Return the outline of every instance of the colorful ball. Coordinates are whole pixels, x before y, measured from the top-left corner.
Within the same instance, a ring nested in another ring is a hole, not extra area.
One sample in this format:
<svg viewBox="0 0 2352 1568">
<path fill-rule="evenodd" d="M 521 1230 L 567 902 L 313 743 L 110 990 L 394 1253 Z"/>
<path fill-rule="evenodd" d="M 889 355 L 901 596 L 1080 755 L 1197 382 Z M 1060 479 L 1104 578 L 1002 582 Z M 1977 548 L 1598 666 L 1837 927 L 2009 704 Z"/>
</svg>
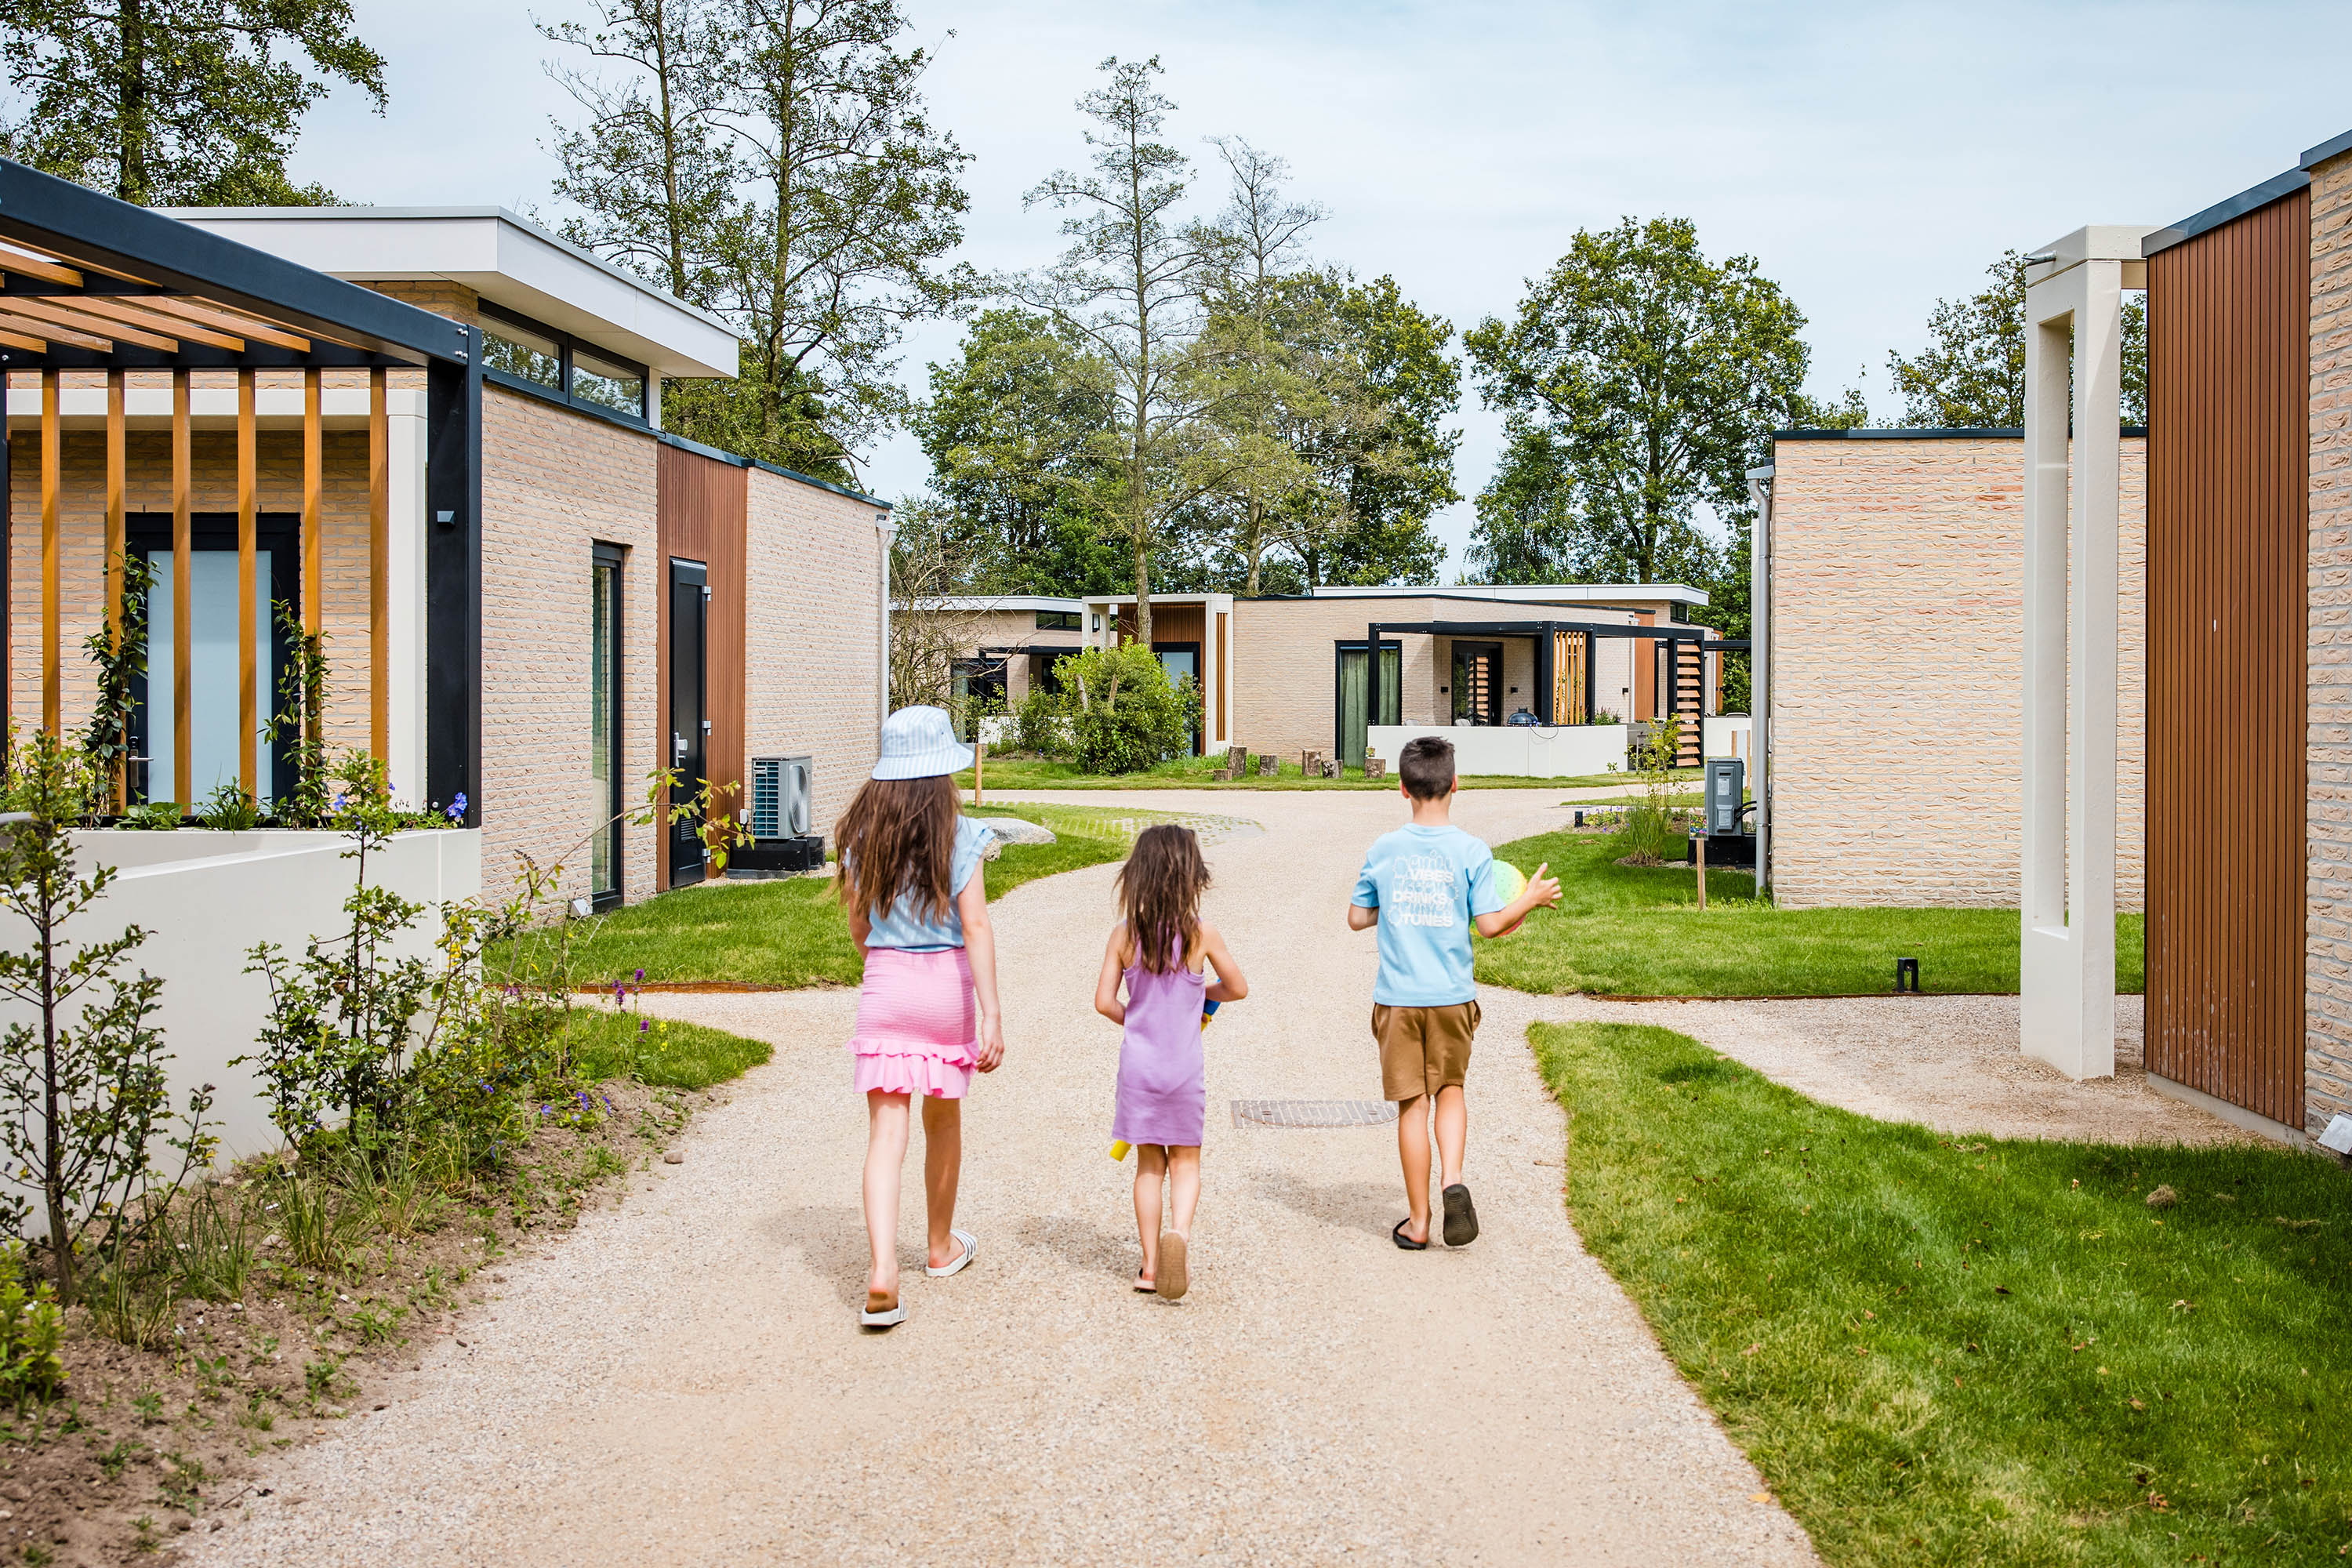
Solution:
<svg viewBox="0 0 2352 1568">
<path fill-rule="evenodd" d="M 1517 900 L 1525 890 L 1528 879 L 1524 872 L 1512 864 L 1496 859 L 1492 865 L 1492 884 L 1496 894 L 1507 903 Z"/>
</svg>

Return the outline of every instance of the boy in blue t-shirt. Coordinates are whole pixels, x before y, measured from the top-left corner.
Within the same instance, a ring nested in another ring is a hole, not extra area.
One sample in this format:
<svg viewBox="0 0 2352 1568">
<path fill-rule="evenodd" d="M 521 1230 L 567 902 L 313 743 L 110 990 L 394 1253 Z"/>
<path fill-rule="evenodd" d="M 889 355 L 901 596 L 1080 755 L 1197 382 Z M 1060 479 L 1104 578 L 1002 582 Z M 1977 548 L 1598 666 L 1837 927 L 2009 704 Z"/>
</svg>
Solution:
<svg viewBox="0 0 2352 1568">
<path fill-rule="evenodd" d="M 1467 1125 L 1464 1085 L 1478 1015 L 1469 931 L 1490 937 L 1510 931 L 1535 908 L 1557 903 L 1559 887 L 1541 866 L 1517 898 L 1506 903 L 1494 887 L 1492 853 L 1482 841 L 1450 825 L 1450 800 L 1455 785 L 1454 747 L 1443 738 L 1423 735 L 1405 744 L 1399 763 L 1401 787 L 1411 805 L 1412 823 L 1377 839 L 1369 851 L 1348 912 L 1350 930 L 1377 926 L 1380 961 L 1371 1025 L 1380 1051 L 1385 1099 L 1398 1102 L 1398 1143 L 1411 1213 L 1391 1233 L 1399 1248 L 1424 1250 L 1429 1241 L 1430 1112 L 1433 1108 L 1441 1164 L 1446 1245 L 1459 1247 L 1476 1238 L 1478 1226 L 1469 1191 L 1461 1179 Z"/>
</svg>

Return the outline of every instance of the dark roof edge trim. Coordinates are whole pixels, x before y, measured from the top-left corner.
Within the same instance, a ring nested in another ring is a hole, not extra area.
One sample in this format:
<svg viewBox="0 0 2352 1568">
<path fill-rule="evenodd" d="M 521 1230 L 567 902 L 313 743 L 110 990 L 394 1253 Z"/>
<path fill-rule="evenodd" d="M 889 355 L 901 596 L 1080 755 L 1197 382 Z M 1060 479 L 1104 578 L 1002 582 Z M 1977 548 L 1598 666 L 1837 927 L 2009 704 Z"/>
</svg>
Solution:
<svg viewBox="0 0 2352 1568">
<path fill-rule="evenodd" d="M 758 469 L 889 510 L 894 509 L 895 503 L 771 463 L 701 444 L 671 432 L 656 430 L 650 432 L 663 444 L 735 467 Z"/>
<path fill-rule="evenodd" d="M 2173 225 L 2148 235 L 2143 242 L 2143 257 L 2147 257 L 2197 237 L 2307 187 L 2310 182 L 2305 168 L 2287 170 Z"/>
<path fill-rule="evenodd" d="M 167 289 L 219 300 L 298 331 L 355 340 L 370 351 L 402 358 L 428 358 L 464 363 L 470 353 L 469 328 L 443 316 L 14 162 L 0 158 L 0 234 L 79 264 L 142 277 Z"/>
<path fill-rule="evenodd" d="M 2318 163 L 2352 150 L 2352 130 L 2348 130 L 2307 150 L 2303 153 L 2299 166 L 2306 172 Z"/>
<path fill-rule="evenodd" d="M 1790 428 L 1772 430 L 1769 438 L 1773 442 L 1833 440 L 1838 439 L 1877 440 L 2023 439 L 2022 427 L 1864 427 L 1860 428 Z M 2148 433 L 2147 426 L 2125 425 L 2120 431 L 2125 437 L 2146 437 Z"/>
<path fill-rule="evenodd" d="M 1581 608 L 1608 609 L 1632 609 L 1632 603 L 1614 600 L 1557 601 L 1497 599 L 1488 595 L 1452 593 L 1443 586 L 1412 594 L 1414 598 L 1439 599 L 1458 603 L 1522 606 L 1536 610 L 1571 611 Z M 1350 603 L 1360 604 L 1405 602 L 1401 595 L 1371 594 L 1319 593 L 1308 595 L 1261 595 L 1252 598 L 1237 594 L 1232 595 L 1236 603 Z M 1613 586 L 1690 588 L 1690 584 L 1660 584 Z M 1685 605 L 1690 609 L 1708 609 L 1712 605 Z M 1412 584 L 1373 585 L 1414 588 Z M 1639 594 L 1626 596 L 1629 601 L 1641 598 Z M 1555 586 L 1585 586 L 1570 584 Z"/>
</svg>

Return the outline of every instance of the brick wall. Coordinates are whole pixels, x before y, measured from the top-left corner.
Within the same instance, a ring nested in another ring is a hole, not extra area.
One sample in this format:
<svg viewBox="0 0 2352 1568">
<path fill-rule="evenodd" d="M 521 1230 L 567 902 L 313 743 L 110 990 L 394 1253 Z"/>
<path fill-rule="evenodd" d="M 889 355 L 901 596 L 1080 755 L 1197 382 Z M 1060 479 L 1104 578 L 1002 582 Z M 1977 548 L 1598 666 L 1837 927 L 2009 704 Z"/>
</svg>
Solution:
<svg viewBox="0 0 2352 1568">
<path fill-rule="evenodd" d="M 479 297 L 478 291 L 466 285 L 444 279 L 395 279 L 357 280 L 361 286 L 469 325 L 479 325 Z"/>
<path fill-rule="evenodd" d="M 2015 908 L 2021 857 L 2023 565 L 2022 441 L 1990 438 L 1782 441 L 1776 446 L 1772 531 L 1772 852 L 1775 895 L 1782 906 L 1891 905 Z M 2124 441 L 2120 501 L 2116 907 L 2142 907 L 2145 699 L 2146 440 Z"/>
<path fill-rule="evenodd" d="M 2308 1131 L 2320 1131 L 2333 1116 L 2352 1111 L 2352 154 L 2324 162 L 2310 171 L 2311 286 L 2310 458 L 2307 638 L 2307 862 L 2305 988 L 2305 1119 Z"/>
<path fill-rule="evenodd" d="M 873 768 L 879 719 L 880 554 L 876 504 L 755 468 L 749 475 L 746 755 L 811 755 L 814 762 L 814 829 L 831 837 L 833 821 Z"/>
<path fill-rule="evenodd" d="M 563 861 L 562 894 L 574 897 L 589 890 L 590 854 L 579 841 L 608 815 L 604 790 L 590 775 L 591 695 L 588 683 L 593 548 L 598 542 L 622 546 L 622 794 L 635 808 L 656 759 L 656 601 L 663 576 L 656 535 L 656 441 L 651 437 L 499 387 L 486 387 L 483 399 L 482 576 L 483 580 L 482 762 L 483 881 L 487 894 L 503 890 L 524 852 L 543 865 Z M 625 827 L 621 884 L 632 901 L 654 890 L 655 827 Z"/>
</svg>

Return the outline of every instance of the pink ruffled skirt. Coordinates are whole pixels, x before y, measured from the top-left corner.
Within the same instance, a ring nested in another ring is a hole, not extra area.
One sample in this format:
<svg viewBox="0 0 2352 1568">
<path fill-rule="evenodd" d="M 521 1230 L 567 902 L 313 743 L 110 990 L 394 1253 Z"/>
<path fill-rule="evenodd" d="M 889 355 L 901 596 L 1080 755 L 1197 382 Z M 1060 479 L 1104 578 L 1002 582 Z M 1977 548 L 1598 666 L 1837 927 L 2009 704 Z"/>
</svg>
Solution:
<svg viewBox="0 0 2352 1568">
<path fill-rule="evenodd" d="M 922 953 L 890 948 L 867 948 L 855 1035 L 851 1041 L 855 1090 L 959 1099 L 966 1096 L 976 1062 L 976 1002 L 968 954 L 961 948 Z"/>
</svg>

